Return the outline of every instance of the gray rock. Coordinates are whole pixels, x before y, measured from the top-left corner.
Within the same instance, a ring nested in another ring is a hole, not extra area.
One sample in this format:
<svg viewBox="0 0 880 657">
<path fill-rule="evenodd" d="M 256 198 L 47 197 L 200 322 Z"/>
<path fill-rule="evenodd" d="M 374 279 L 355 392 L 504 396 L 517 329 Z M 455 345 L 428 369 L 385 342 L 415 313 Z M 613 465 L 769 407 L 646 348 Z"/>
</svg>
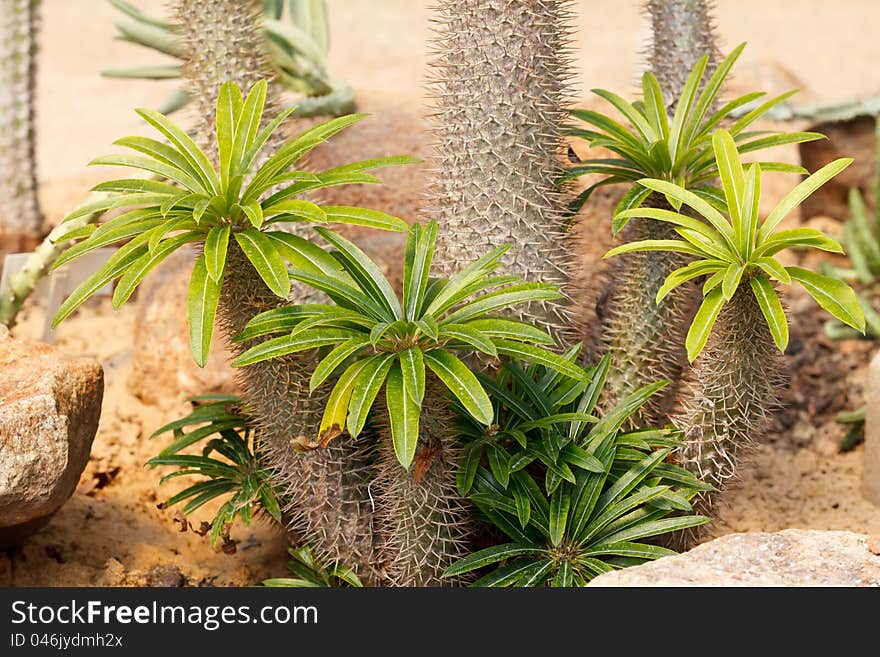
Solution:
<svg viewBox="0 0 880 657">
<path fill-rule="evenodd" d="M 746 587 L 835 587 L 880 586 L 880 557 L 869 550 L 867 536 L 851 532 L 789 529 L 771 533 L 745 533 L 728 535 L 703 544 L 685 553 L 599 576 L 589 585 L 605 587 L 739 586 Z"/>
<path fill-rule="evenodd" d="M 5 328 L 0 325 L 0 547 L 16 544 L 42 527 L 73 493 L 87 463 L 100 416 L 103 393 L 103 371 L 101 365 L 93 360 L 65 355 L 62 350 L 45 344 L 11 339 Z"/>
</svg>

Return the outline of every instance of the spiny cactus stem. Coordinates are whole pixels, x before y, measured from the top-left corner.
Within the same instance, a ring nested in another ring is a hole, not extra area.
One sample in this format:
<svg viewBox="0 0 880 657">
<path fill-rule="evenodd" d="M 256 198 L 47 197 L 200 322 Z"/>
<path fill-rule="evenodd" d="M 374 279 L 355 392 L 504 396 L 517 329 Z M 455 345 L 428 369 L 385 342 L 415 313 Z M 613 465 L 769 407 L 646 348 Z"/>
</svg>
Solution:
<svg viewBox="0 0 880 657">
<path fill-rule="evenodd" d="M 509 242 L 514 248 L 505 255 L 500 273 L 520 275 L 527 280 L 565 285 L 570 264 L 563 235 L 565 196 L 554 182 L 563 169 L 558 156 L 567 95 L 568 0 L 439 0 L 437 4 L 438 39 L 435 46 L 433 91 L 438 109 L 434 120 L 439 163 L 432 181 L 432 207 L 428 209 L 442 227 L 437 246 L 438 273 L 450 274 L 469 264 L 475 255 Z M 524 319 L 536 321 L 563 342 L 569 339 L 569 316 L 564 301 L 528 305 L 516 311 Z"/>
<path fill-rule="evenodd" d="M 705 0 L 647 0 L 645 10 L 650 20 L 652 37 L 648 52 L 648 67 L 656 76 L 669 109 L 673 110 L 690 72 L 701 57 L 708 54 L 709 58 L 703 80 L 707 80 L 716 69 L 719 61 L 719 52 L 713 18 L 711 14 L 712 2 Z"/>
<path fill-rule="evenodd" d="M 616 257 L 612 262 L 609 278 L 613 287 L 607 303 L 607 314 L 602 331 L 603 344 L 613 359 L 599 405 L 607 410 L 641 387 L 663 379 L 677 381 L 685 364 L 684 337 L 695 307 L 695 292 L 693 284 L 678 287 L 658 305 L 655 300 L 657 292 L 669 274 L 687 263 L 687 256 L 662 252 L 640 252 Z M 671 225 L 652 220 L 638 219 L 627 223 L 620 242 L 625 243 L 647 239 L 673 239 L 677 237 Z M 632 419 L 635 427 L 662 424 L 667 421 L 675 388 L 671 386 L 662 394 L 655 395 Z M 645 202 L 647 206 L 672 209 L 661 195 L 652 195 Z"/>
<path fill-rule="evenodd" d="M 40 0 L 1 0 L 0 5 L 0 172 L 0 231 L 14 238 L 38 238 L 41 232 L 43 217 L 39 206 L 35 149 L 35 111 L 37 48 L 37 35 L 40 19 Z"/>
<path fill-rule="evenodd" d="M 678 452 L 679 463 L 714 486 L 717 491 L 702 494 L 694 506 L 698 513 L 712 514 L 717 498 L 730 486 L 747 455 L 761 435 L 769 415 L 778 405 L 778 391 L 783 381 L 781 358 L 759 306 L 747 281 L 743 281 L 731 300 L 723 307 L 705 347 L 695 363 L 684 388 L 681 407 L 673 422 L 683 432 L 684 444 Z M 685 536 L 684 546 L 689 548 L 699 537 L 699 533 Z"/>
<path fill-rule="evenodd" d="M 308 389 L 309 374 L 314 366 L 314 353 L 298 353 L 241 368 L 238 373 L 242 394 L 257 425 L 261 453 L 266 455 L 273 487 L 289 503 L 285 510 L 295 539 L 311 544 L 324 559 L 351 567 L 366 582 L 375 582 L 372 516 L 368 493 L 370 452 L 367 441 L 342 437 L 326 448 L 308 452 L 295 452 L 294 445 L 308 442 L 317 432 L 329 392 L 329 385 L 310 393 Z M 229 341 L 232 354 L 238 356 L 254 343 L 232 343 L 231 339 L 257 314 L 286 304 L 266 287 L 238 246 L 230 243 L 218 312 L 219 323 Z"/>
<path fill-rule="evenodd" d="M 440 577 L 444 570 L 467 553 L 470 538 L 474 529 L 466 500 L 459 497 L 456 488 L 456 475 L 459 452 L 458 436 L 454 426 L 454 416 L 449 407 L 448 390 L 432 375 L 427 377 L 419 430 L 419 441 L 414 461 L 409 471 L 403 469 L 397 460 L 391 439 L 388 415 L 383 404 L 379 403 L 373 408 L 381 434 L 375 491 L 377 495 L 377 510 L 382 536 L 382 559 L 386 582 L 393 586 L 452 586 L 456 581 Z"/>
</svg>

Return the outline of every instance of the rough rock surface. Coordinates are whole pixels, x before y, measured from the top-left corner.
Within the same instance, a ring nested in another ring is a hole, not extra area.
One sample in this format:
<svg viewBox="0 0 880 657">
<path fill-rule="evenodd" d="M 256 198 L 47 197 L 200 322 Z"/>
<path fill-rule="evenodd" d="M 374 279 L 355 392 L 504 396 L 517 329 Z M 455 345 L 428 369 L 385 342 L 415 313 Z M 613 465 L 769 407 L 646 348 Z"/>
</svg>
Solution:
<svg viewBox="0 0 880 657">
<path fill-rule="evenodd" d="M 187 298 L 190 276 L 195 258 L 194 252 L 183 249 L 168 258 L 159 268 L 148 276 L 138 292 L 138 312 L 132 352 L 132 369 L 128 381 L 129 390 L 146 404 L 155 405 L 166 399 L 179 399 L 194 395 L 215 392 L 231 392 L 235 390 L 234 371 L 228 364 L 222 341 L 216 334 L 206 368 L 199 368 L 191 355 L 188 339 L 187 314 Z"/>
<path fill-rule="evenodd" d="M 93 360 L 67 356 L 57 348 L 40 343 L 12 340 L 4 327 L 0 326 L 0 547 L 16 544 L 43 526 L 73 493 L 87 463 L 100 416 L 104 387 L 102 366 Z"/>
<path fill-rule="evenodd" d="M 600 576 L 591 582 L 591 586 L 613 587 L 668 586 L 727 586 L 772 587 L 823 586 L 827 587 L 880 586 L 880 557 L 869 550 L 867 536 L 851 532 L 788 529 L 771 533 L 745 533 L 728 535 L 703 544 L 685 553 Z"/>
</svg>

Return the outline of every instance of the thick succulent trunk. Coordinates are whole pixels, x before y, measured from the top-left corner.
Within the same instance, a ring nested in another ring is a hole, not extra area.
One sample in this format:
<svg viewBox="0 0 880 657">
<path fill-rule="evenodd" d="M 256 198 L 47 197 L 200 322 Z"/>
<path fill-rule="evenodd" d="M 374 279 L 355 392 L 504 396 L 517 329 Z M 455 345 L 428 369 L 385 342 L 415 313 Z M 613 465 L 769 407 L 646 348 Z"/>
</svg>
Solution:
<svg viewBox="0 0 880 657">
<path fill-rule="evenodd" d="M 294 540 L 308 542 L 324 557 L 351 567 L 368 584 L 375 583 L 372 513 L 368 491 L 371 455 L 369 440 L 362 438 L 355 440 L 346 435 L 335 440 L 328 447 L 308 452 L 295 451 L 294 444 L 312 441 L 317 434 L 330 386 L 326 385 L 310 395 L 307 383 L 315 364 L 315 355 L 307 352 L 273 359 L 238 369 L 241 392 L 257 424 L 260 451 L 265 455 L 272 472 L 271 484 L 287 503 L 284 510 L 290 521 Z M 218 313 L 219 323 L 229 339 L 241 330 L 254 315 L 285 304 L 263 284 L 237 245 L 230 242 Z M 248 342 L 230 346 L 232 353 L 237 356 L 254 343 Z"/>
<path fill-rule="evenodd" d="M 42 218 L 37 193 L 37 176 L 35 150 L 35 107 L 37 52 L 37 38 L 40 4 L 39 0 L 1 0 L 0 5 L 0 202 L 0 229 L 9 250 L 18 250 L 35 246 L 42 228 Z"/>
<path fill-rule="evenodd" d="M 648 51 L 648 67 L 656 76 L 667 103 L 672 108 L 697 60 L 704 55 L 710 55 L 705 80 L 717 67 L 719 56 L 713 18 L 710 13 L 711 3 L 706 0 L 647 0 L 645 10 L 651 22 L 652 38 Z"/>
<path fill-rule="evenodd" d="M 382 547 L 381 557 L 386 583 L 392 586 L 435 586 L 456 584 L 450 579 L 441 579 L 442 572 L 468 551 L 468 542 L 473 529 L 467 502 L 458 496 L 456 489 L 456 473 L 459 449 L 453 414 L 448 408 L 448 392 L 436 378 L 429 377 L 426 383 L 426 392 L 422 407 L 418 445 L 414 461 L 408 472 L 397 462 L 391 438 L 387 413 L 381 400 L 374 408 L 380 432 L 378 471 L 374 489 Z"/>
<path fill-rule="evenodd" d="M 437 13 L 439 38 L 435 55 L 433 91 L 437 99 L 435 134 L 439 154 L 431 191 L 433 203 L 429 211 L 440 223 L 436 258 L 442 274 L 455 272 L 492 248 L 512 242 L 513 248 L 505 257 L 500 273 L 518 275 L 528 280 L 564 284 L 569 261 L 564 244 L 563 218 L 564 200 L 554 181 L 563 169 L 558 157 L 567 96 L 568 2 L 564 0 L 438 0 Z M 528 305 L 517 311 L 522 318 L 532 319 L 561 338 L 568 332 L 568 319 L 563 302 Z"/>
<path fill-rule="evenodd" d="M 612 291 L 606 304 L 605 324 L 602 329 L 602 343 L 612 360 L 600 404 L 606 411 L 638 389 L 662 379 L 677 381 L 686 363 L 684 344 L 686 334 L 695 305 L 695 284 L 686 284 L 673 291 L 659 305 L 655 301 L 657 291 L 671 272 L 687 263 L 687 256 L 665 252 L 638 252 L 615 257 L 612 262 L 610 276 Z M 671 385 L 664 394 L 656 394 L 631 419 L 633 426 L 646 426 L 662 424 L 667 422 L 675 389 Z M 625 243 L 649 239 L 674 239 L 678 237 L 669 224 L 647 219 L 634 219 L 624 228 L 621 241 Z M 672 209 L 661 195 L 652 194 L 645 202 L 646 206 Z"/>
<path fill-rule="evenodd" d="M 341 437 L 326 448 L 304 453 L 293 450 L 293 443 L 312 442 L 317 433 L 330 386 L 310 394 L 307 386 L 315 364 L 315 354 L 304 352 L 243 368 L 239 373 L 241 391 L 259 425 L 260 448 L 272 470 L 271 484 L 287 503 L 285 510 L 294 541 L 309 543 L 322 557 L 349 566 L 368 584 L 375 583 L 372 517 L 368 491 L 370 454 L 369 441 Z M 186 58 L 183 72 L 195 101 L 198 140 L 203 149 L 214 143 L 215 104 L 221 83 L 234 80 L 245 92 L 261 79 L 270 79 L 264 115 L 270 118 L 277 112 L 281 97 L 280 87 L 270 81 L 275 77 L 266 55 L 258 27 L 263 14 L 262 3 L 256 0 L 177 0 L 176 11 Z M 235 243 L 230 243 L 218 318 L 228 338 L 239 332 L 256 314 L 286 304 L 267 289 Z M 294 284 L 292 296 L 298 303 L 318 300 L 313 292 Z M 284 138 L 278 131 L 264 150 L 270 155 Z M 293 231 L 309 237 L 309 226 L 293 224 Z M 231 346 L 236 356 L 250 344 Z"/>
<path fill-rule="evenodd" d="M 213 143 L 216 103 L 220 87 L 224 82 L 233 81 L 245 92 L 260 79 L 269 79 L 270 87 L 267 97 L 265 115 L 271 117 L 277 113 L 282 94 L 266 52 L 264 41 L 259 28 L 263 15 L 262 0 L 178 0 L 175 4 L 176 15 L 185 63 L 182 71 L 194 100 L 193 106 L 196 132 L 199 143 Z M 271 144 L 266 149 L 272 151 Z"/>
<path fill-rule="evenodd" d="M 707 343 L 690 374 L 674 424 L 683 431 L 684 445 L 678 451 L 678 461 L 686 468 L 716 488 L 714 492 L 701 494 L 695 504 L 695 511 L 711 516 L 717 499 L 731 483 L 754 442 L 761 434 L 769 413 L 778 406 L 777 392 L 782 382 L 781 359 L 759 306 L 748 283 L 744 280 L 731 300 L 723 307 Z M 699 537 L 698 533 L 690 533 L 680 537 L 681 547 L 691 547 Z"/>
<path fill-rule="evenodd" d="M 682 256 L 665 252 L 646 252 L 619 256 L 612 265 L 610 276 L 613 291 L 604 305 L 605 317 L 602 328 L 603 343 L 612 355 L 612 365 L 603 398 L 603 407 L 609 408 L 639 387 L 661 379 L 677 380 L 684 363 L 684 342 L 696 300 L 694 285 L 681 286 L 658 305 L 654 300 L 667 275 L 688 261 Z M 699 58 L 706 54 L 710 56 L 704 80 L 717 68 L 718 52 L 709 5 L 705 0 L 647 0 L 645 8 L 651 22 L 652 40 L 648 50 L 648 67 L 657 77 L 670 111 L 674 111 L 679 96 L 691 71 Z M 650 220 L 634 220 L 624 229 L 622 242 L 655 239 L 677 239 L 677 235 L 667 223 Z M 656 396 L 632 419 L 635 424 L 662 424 L 668 420 L 670 400 L 674 397 L 675 387 L 670 385 L 665 396 Z M 652 194 L 644 203 L 648 206 L 671 209 L 663 196 Z"/>
</svg>

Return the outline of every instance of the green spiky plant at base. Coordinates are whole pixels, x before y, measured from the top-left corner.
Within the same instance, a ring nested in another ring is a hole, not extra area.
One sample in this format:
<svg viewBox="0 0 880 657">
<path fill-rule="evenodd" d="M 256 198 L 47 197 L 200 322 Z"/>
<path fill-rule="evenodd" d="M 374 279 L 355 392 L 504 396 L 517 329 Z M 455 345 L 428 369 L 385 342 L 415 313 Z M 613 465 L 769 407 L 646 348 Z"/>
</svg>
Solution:
<svg viewBox="0 0 880 657">
<path fill-rule="evenodd" d="M 291 276 L 327 294 L 336 305 L 305 304 L 279 309 L 254 318 L 238 340 L 282 334 L 249 349 L 232 364 L 244 366 L 319 347 L 332 347 L 312 373 L 311 388 L 318 389 L 336 370 L 343 370 L 330 395 L 316 440 L 322 444 L 359 438 L 380 391 L 384 391 L 385 410 L 377 413 L 380 442 L 377 476 L 371 489 L 378 510 L 376 530 L 383 538 L 382 564 L 387 583 L 404 586 L 445 584 L 439 574 L 465 551 L 469 525 L 455 484 L 458 440 L 446 398 L 451 394 L 484 427 L 492 421 L 492 404 L 483 386 L 458 356 L 478 353 L 490 358 L 505 356 L 541 363 L 577 380 L 584 371 L 546 348 L 554 343 L 548 333 L 532 325 L 494 315 L 517 305 L 561 298 L 556 286 L 545 283 L 527 283 L 517 276 L 493 276 L 509 246 L 498 247 L 446 280 L 429 278 L 437 234 L 436 221 L 423 228 L 417 224 L 410 229 L 404 261 L 403 300 L 399 300 L 378 265 L 347 239 L 322 228 L 315 228 L 334 249 L 332 256 L 302 240 L 301 269 L 291 271 Z"/>
<path fill-rule="evenodd" d="M 439 0 L 436 8 L 438 39 L 435 53 L 433 91 L 438 103 L 435 125 L 438 159 L 432 186 L 432 205 L 428 212 L 444 227 L 437 244 L 440 273 L 455 272 L 476 254 L 509 242 L 516 246 L 506 256 L 501 271 L 531 280 L 564 285 L 569 262 L 564 245 L 564 197 L 553 181 L 563 172 L 558 158 L 567 97 L 569 0 Z M 569 323 L 563 302 L 529 305 L 517 310 L 519 318 L 527 318 L 550 330 L 560 343 Z"/>
<path fill-rule="evenodd" d="M 669 429 L 623 430 L 633 413 L 668 382 L 657 382 L 637 391 L 599 419 L 593 414 L 611 362 L 606 355 L 580 379 L 570 379 L 542 366 L 505 362 L 495 381 L 482 380 L 495 399 L 495 415 L 489 432 L 463 415 L 462 430 L 466 443 L 458 477 L 459 491 L 469 495 L 484 517 L 510 541 L 477 551 L 453 565 L 446 574 L 457 576 L 504 562 L 475 582 L 475 586 L 583 586 L 596 575 L 672 554 L 670 550 L 639 541 L 707 523 L 709 518 L 691 515 L 691 500 L 698 492 L 712 489 L 692 474 L 665 460 L 680 443 L 678 433 Z M 579 357 L 580 345 L 568 350 L 564 356 L 573 362 Z"/>
<path fill-rule="evenodd" d="M 674 421 L 684 435 L 685 446 L 678 452 L 680 463 L 722 492 L 738 470 L 744 452 L 759 437 L 765 418 L 777 404 L 777 391 L 782 372 L 778 353 L 785 350 L 789 337 L 787 319 L 775 287 L 797 281 L 821 306 L 839 320 L 863 333 L 866 320 L 854 291 L 842 281 L 794 266 L 782 267 L 775 255 L 788 248 L 809 248 L 842 253 L 840 244 L 815 229 L 803 228 L 776 231 L 780 222 L 814 191 L 853 162 L 849 159 L 835 160 L 807 178 L 782 199 L 762 223 L 759 219 L 761 165 L 756 163 L 744 168 L 733 137 L 725 129 L 714 132 L 712 142 L 724 196 L 723 212 L 699 196 L 672 183 L 656 179 L 642 179 L 639 185 L 690 207 L 701 219 L 670 211 L 645 208 L 629 209 L 618 214 L 618 219 L 648 218 L 668 224 L 678 234 L 674 240 L 649 240 L 623 245 L 609 251 L 606 257 L 629 252 L 647 251 L 683 253 L 694 258 L 689 264 L 671 273 L 656 294 L 656 304 L 670 303 L 669 292 L 686 283 L 703 278 L 703 300 L 689 328 L 685 342 L 689 361 L 695 362 L 681 408 Z M 715 494 L 703 496 L 696 507 L 710 515 L 716 498 Z M 696 539 L 692 534 L 682 538 L 686 545 Z"/>
<path fill-rule="evenodd" d="M 0 4 L 0 171 L 4 172 L 0 180 L 0 198 L 4 199 L 0 212 L 0 234 L 4 234 L 11 250 L 31 249 L 39 238 L 42 225 L 42 216 L 37 195 L 37 173 L 35 151 L 35 110 L 36 76 L 40 0 L 3 0 Z"/>
<path fill-rule="evenodd" d="M 189 308 L 190 344 L 197 363 L 204 366 L 211 346 L 215 315 L 228 334 L 238 333 L 256 313 L 286 304 L 292 288 L 284 260 L 308 249 L 324 253 L 305 239 L 278 229 L 288 222 L 346 223 L 391 230 L 404 230 L 405 222 L 377 211 L 345 206 L 319 206 L 295 197 L 307 191 L 340 184 L 379 182 L 369 171 L 386 165 L 410 162 L 410 158 L 387 158 L 358 162 L 316 174 L 293 170 L 294 165 L 314 147 L 364 117 L 356 114 L 322 123 L 288 140 L 268 158 L 260 155 L 292 108 L 288 108 L 260 129 L 268 84 L 259 81 L 245 99 L 234 82 L 222 85 L 217 102 L 217 167 L 183 130 L 153 110 L 139 110 L 140 116 L 157 129 L 172 145 L 143 137 L 125 138 L 116 142 L 139 154 L 99 157 L 93 164 L 130 167 L 164 175 L 171 183 L 130 178 L 100 184 L 94 191 L 116 192 L 108 198 L 80 208 L 66 219 L 71 222 L 86 214 L 120 208 L 128 210 L 99 227 L 92 225 L 77 229 L 66 238 L 87 238 L 66 251 L 56 263 L 57 267 L 97 248 L 127 241 L 96 274 L 82 284 L 61 307 L 55 319 L 55 326 L 104 285 L 121 277 L 114 294 L 114 306 L 124 304 L 149 271 L 176 249 L 191 243 L 202 250 L 190 279 Z M 297 455 L 294 450 L 314 447 L 313 438 L 323 409 L 322 392 L 310 395 L 302 380 L 310 362 L 304 355 L 302 360 L 279 361 L 241 370 L 241 390 L 259 432 L 260 448 L 272 467 L 277 494 L 291 503 L 287 510 L 296 525 L 306 526 L 320 556 L 350 559 L 354 568 L 360 555 L 356 547 L 369 532 L 369 517 L 352 513 L 343 520 L 336 515 L 341 501 L 367 499 L 362 487 L 339 486 L 356 469 L 333 454 L 322 468 L 305 466 L 322 453 Z M 334 523 L 327 531 L 307 525 L 314 517 Z M 326 476 L 334 487 L 311 485 L 317 474 Z M 368 526 L 363 531 L 350 525 L 353 519 Z M 235 345 L 236 351 L 250 345 Z M 316 542 L 327 537 L 327 545 Z"/>
<path fill-rule="evenodd" d="M 589 129 L 572 128 L 569 134 L 586 139 L 591 146 L 608 148 L 616 157 L 591 159 L 569 169 L 561 180 L 596 174 L 604 176 L 581 193 L 572 206 L 578 210 L 597 188 L 613 184 L 633 185 L 618 204 L 612 226 L 624 242 L 675 238 L 674 230 L 662 222 L 641 218 L 628 223 L 619 219 L 621 212 L 642 205 L 668 211 L 681 206 L 663 195 L 633 184 L 644 176 L 676 182 L 709 202 L 718 203 L 720 192 L 711 185 L 718 175 L 711 147 L 711 132 L 737 108 L 763 97 L 763 93 L 749 93 L 727 103 L 716 111 L 712 110 L 724 82 L 746 44 L 741 44 L 708 75 L 709 56 L 699 57 L 675 103 L 668 102 L 655 75 L 649 71 L 642 78 L 643 101 L 630 103 L 614 93 L 599 89 L 593 92 L 609 102 L 630 123 L 629 127 L 593 110 L 574 110 L 571 114 L 589 125 Z M 689 320 L 696 305 L 695 291 L 684 287 L 674 290 L 669 304 L 655 305 L 653 300 L 666 277 L 687 262 L 688 254 L 633 253 L 611 264 L 609 277 L 612 286 L 601 331 L 603 347 L 611 356 L 613 365 L 599 406 L 609 409 L 636 390 L 659 379 L 679 380 L 685 361 L 682 347 Z M 790 92 L 765 101 L 730 126 L 740 152 L 752 152 L 776 145 L 803 142 L 823 137 L 816 133 L 756 133 L 748 129 L 756 120 L 790 96 Z M 655 424 L 667 421 L 675 389 L 664 395 L 655 395 L 633 419 L 638 424 Z M 779 162 L 763 162 L 764 169 L 803 174 L 803 168 Z M 673 103 L 674 111 L 665 109 Z"/>
</svg>

